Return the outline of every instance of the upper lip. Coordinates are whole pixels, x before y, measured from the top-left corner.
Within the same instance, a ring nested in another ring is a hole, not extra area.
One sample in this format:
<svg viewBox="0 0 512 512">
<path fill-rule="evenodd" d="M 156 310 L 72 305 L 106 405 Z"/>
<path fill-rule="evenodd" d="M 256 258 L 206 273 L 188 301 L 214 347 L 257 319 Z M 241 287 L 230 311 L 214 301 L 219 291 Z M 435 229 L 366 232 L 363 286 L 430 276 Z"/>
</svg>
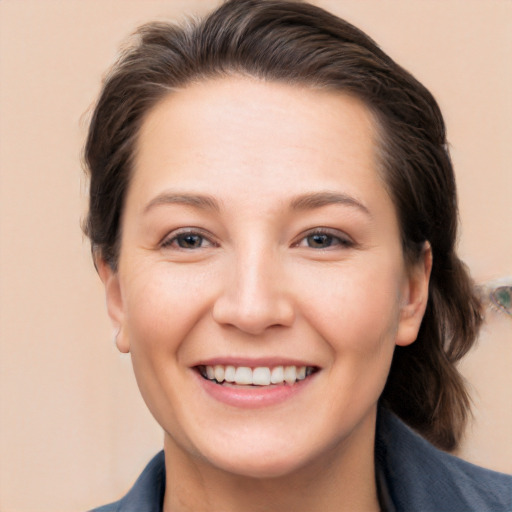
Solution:
<svg viewBox="0 0 512 512">
<path fill-rule="evenodd" d="M 256 358 L 225 356 L 218 356 L 205 359 L 202 359 L 192 365 L 192 367 L 203 366 L 213 366 L 217 365 L 254 368 L 259 367 L 268 367 L 270 368 L 278 366 L 317 367 L 319 366 L 309 361 L 307 361 L 294 358 L 273 356 L 274 357 L 260 357 Z"/>
</svg>

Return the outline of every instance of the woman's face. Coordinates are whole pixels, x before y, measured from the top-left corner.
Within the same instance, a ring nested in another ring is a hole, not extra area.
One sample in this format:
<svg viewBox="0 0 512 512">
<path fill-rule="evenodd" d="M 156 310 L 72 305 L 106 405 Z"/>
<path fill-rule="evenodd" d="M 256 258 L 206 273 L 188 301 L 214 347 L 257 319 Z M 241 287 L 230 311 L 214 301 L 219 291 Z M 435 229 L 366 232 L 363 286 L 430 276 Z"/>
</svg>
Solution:
<svg viewBox="0 0 512 512">
<path fill-rule="evenodd" d="M 101 263 L 100 272 L 106 286 L 109 312 L 119 331 L 118 346 L 123 351 L 130 351 L 138 384 L 149 408 L 166 433 L 166 448 L 198 463 L 244 475 L 277 477 L 313 463 L 372 451 L 376 403 L 386 381 L 395 344 L 406 345 L 415 339 L 425 306 L 429 267 L 427 258 L 411 270 L 405 268 L 396 213 L 377 171 L 375 126 L 369 111 L 357 100 L 343 94 L 237 77 L 210 80 L 172 93 L 147 116 L 140 133 L 133 176 L 126 199 L 118 272 Z"/>
</svg>

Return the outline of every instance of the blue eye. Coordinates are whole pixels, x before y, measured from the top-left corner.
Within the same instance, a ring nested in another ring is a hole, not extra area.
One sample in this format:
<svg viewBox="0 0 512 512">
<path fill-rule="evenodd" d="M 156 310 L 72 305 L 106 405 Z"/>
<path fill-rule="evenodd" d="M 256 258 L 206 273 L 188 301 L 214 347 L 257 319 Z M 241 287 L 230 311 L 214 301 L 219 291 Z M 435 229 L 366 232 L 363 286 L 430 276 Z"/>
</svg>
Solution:
<svg viewBox="0 0 512 512">
<path fill-rule="evenodd" d="M 330 235 L 326 234 L 319 233 L 315 233 L 306 237 L 308 247 L 315 248 L 326 248 L 332 246 L 334 241 L 334 237 Z"/>
<path fill-rule="evenodd" d="M 345 248 L 352 247 L 355 243 L 346 236 L 337 233 L 335 234 L 328 231 L 316 230 L 318 231 L 311 232 L 305 236 L 298 242 L 297 246 L 307 247 L 314 249 Z"/>
</svg>

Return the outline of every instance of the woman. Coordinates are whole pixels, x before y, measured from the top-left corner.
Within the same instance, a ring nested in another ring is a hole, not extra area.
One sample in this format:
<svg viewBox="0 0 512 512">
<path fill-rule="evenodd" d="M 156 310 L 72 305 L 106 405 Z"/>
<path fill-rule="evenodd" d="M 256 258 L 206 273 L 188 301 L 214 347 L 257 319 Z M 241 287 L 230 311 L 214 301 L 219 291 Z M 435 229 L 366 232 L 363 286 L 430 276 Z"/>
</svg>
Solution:
<svg viewBox="0 0 512 512">
<path fill-rule="evenodd" d="M 236 0 L 228 2 L 202 20 L 181 27 L 153 23 L 140 28 L 137 43 L 125 51 L 107 78 L 93 116 L 85 153 L 90 175 L 90 208 L 86 229 L 92 241 L 94 260 L 106 291 L 108 311 L 114 325 L 118 349 L 131 354 L 137 382 L 148 407 L 165 432 L 164 451 L 155 457 L 126 497 L 99 510 L 230 511 L 234 510 L 411 511 L 503 511 L 511 509 L 511 477 L 475 467 L 438 450 L 404 425 L 403 421 L 440 449 L 455 449 L 464 429 L 470 403 L 455 364 L 473 345 L 481 320 L 480 306 L 467 273 L 454 251 L 457 223 L 456 192 L 441 113 L 432 95 L 359 30 L 315 6 L 278 0 Z"/>
</svg>

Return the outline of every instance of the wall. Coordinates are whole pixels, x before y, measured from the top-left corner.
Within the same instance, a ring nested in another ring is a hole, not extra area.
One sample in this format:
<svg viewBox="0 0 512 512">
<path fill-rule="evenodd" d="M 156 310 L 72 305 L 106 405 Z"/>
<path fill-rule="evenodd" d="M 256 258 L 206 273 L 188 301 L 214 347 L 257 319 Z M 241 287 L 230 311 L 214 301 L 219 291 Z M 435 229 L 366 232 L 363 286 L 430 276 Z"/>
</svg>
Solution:
<svg viewBox="0 0 512 512">
<path fill-rule="evenodd" d="M 218 2 L 209 0 L 44 0 L 3 0 L 0 4 L 0 508 L 1 512 L 79 511 L 115 499 L 127 489 L 149 457 L 161 447 L 163 437 L 139 397 L 128 359 L 118 354 L 113 345 L 101 287 L 91 263 L 87 241 L 82 237 L 79 224 L 85 208 L 85 187 L 79 159 L 87 118 L 83 114 L 97 95 L 100 79 L 126 35 L 145 20 L 179 17 L 184 12 L 204 12 Z M 369 32 L 390 54 L 411 71 L 433 91 L 445 112 L 459 186 L 462 235 L 459 248 L 479 283 L 512 274 L 512 236 L 510 232 L 510 199 L 512 188 L 512 123 L 511 67 L 512 43 L 512 2 L 505 0 L 344 0 L 316 1 Z M 512 472 L 512 372 L 512 319 L 490 311 L 480 344 L 461 365 L 474 393 L 475 418 L 460 456 L 495 469 Z"/>
</svg>

